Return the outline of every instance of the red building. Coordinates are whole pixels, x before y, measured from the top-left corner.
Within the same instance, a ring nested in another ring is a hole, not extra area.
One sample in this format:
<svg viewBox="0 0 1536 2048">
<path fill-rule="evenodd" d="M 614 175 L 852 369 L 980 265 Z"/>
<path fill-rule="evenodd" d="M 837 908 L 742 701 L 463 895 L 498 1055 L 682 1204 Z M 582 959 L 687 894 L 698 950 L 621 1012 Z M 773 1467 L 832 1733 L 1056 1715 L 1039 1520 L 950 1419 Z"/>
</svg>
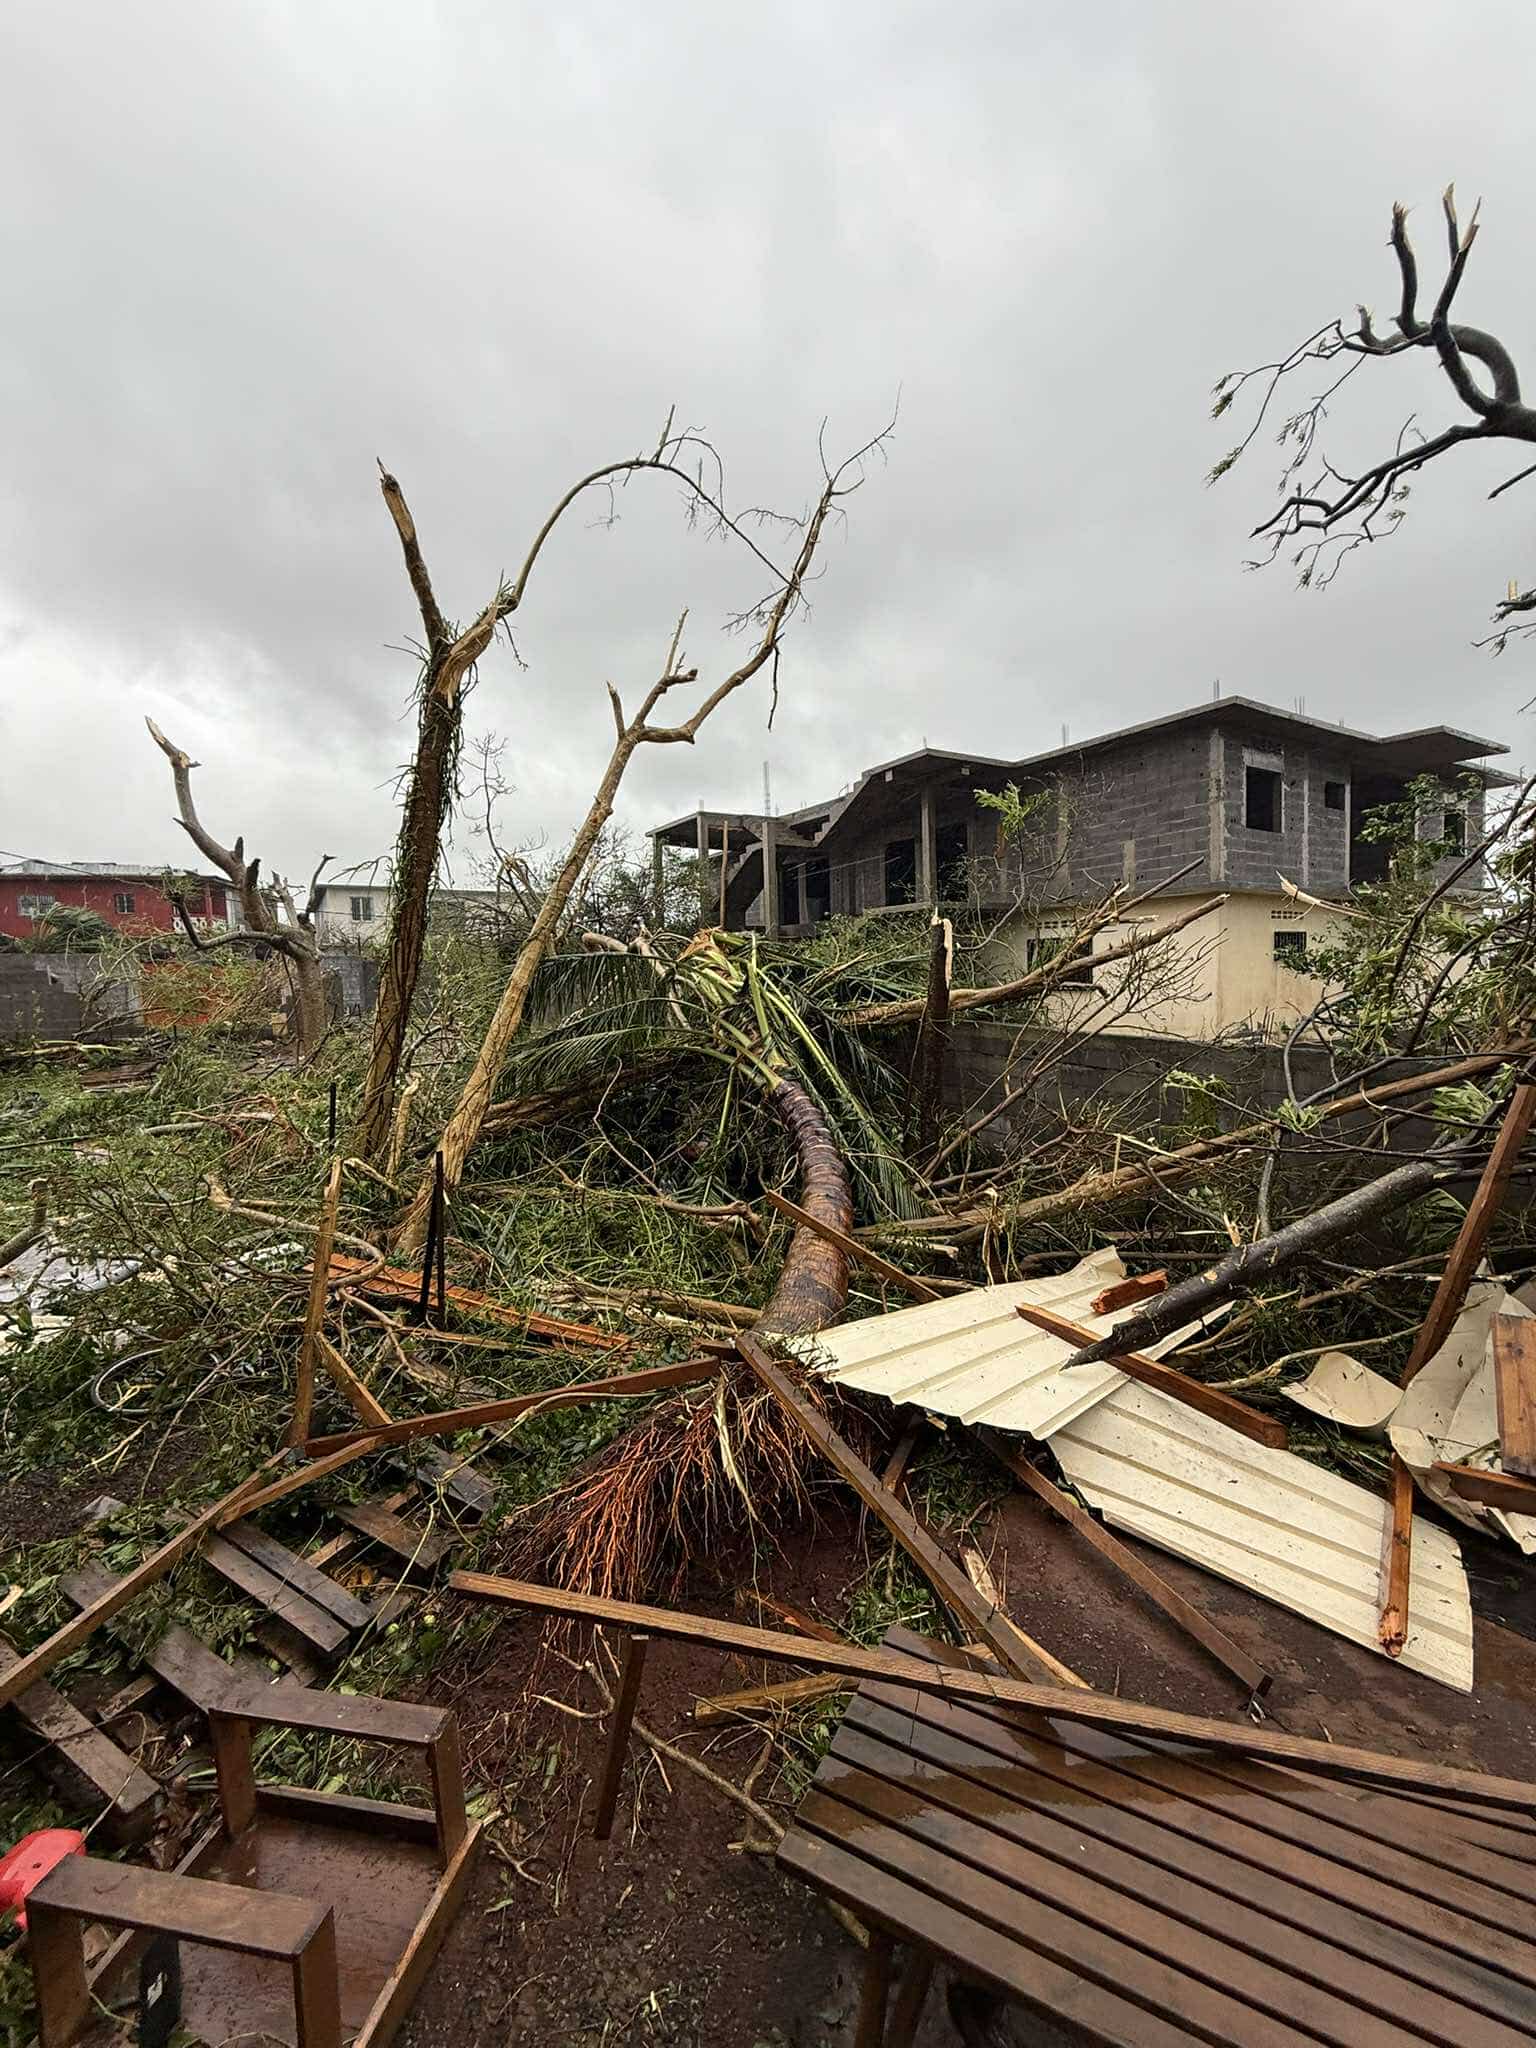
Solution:
<svg viewBox="0 0 1536 2048">
<path fill-rule="evenodd" d="M 0 867 L 0 934 L 19 939 L 34 935 L 40 918 L 55 906 L 93 910 L 114 927 L 138 934 L 179 929 L 175 911 L 162 885 L 166 869 L 122 862 L 111 866 L 83 863 L 49 866 L 39 863 L 14 862 Z M 231 924 L 229 883 L 222 876 L 192 876 L 202 890 L 187 897 L 187 911 L 197 923 Z"/>
</svg>

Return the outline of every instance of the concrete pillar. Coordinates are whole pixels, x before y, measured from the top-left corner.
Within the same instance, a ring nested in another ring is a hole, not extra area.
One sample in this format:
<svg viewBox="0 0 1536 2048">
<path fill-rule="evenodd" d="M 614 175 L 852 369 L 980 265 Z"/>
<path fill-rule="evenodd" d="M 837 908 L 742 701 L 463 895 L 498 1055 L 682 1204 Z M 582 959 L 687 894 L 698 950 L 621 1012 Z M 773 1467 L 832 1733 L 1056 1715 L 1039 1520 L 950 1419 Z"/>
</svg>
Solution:
<svg viewBox="0 0 1536 2048">
<path fill-rule="evenodd" d="M 765 936 L 774 939 L 779 938 L 781 930 L 780 897 L 775 821 L 766 815 L 763 822 L 762 852 L 763 856 L 763 903 Z"/>
<path fill-rule="evenodd" d="M 652 835 L 652 865 L 653 921 L 655 928 L 660 930 L 665 924 L 664 845 L 659 835 Z"/>
<path fill-rule="evenodd" d="M 937 906 L 939 898 L 937 864 L 935 795 L 931 785 L 925 785 L 920 794 L 920 826 L 917 900 L 920 905 L 931 909 Z"/>
<path fill-rule="evenodd" d="M 697 880 L 699 907 L 699 924 L 706 927 L 712 922 L 713 900 L 709 854 L 709 831 L 705 812 L 701 806 L 696 817 Z"/>
</svg>

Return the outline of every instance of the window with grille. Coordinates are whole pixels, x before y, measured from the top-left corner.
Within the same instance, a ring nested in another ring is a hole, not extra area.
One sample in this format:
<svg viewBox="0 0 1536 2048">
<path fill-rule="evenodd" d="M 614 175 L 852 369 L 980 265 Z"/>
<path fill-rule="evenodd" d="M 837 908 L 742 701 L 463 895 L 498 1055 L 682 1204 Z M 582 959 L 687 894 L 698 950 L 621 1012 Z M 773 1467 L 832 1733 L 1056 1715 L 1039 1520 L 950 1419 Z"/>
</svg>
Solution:
<svg viewBox="0 0 1536 2048">
<path fill-rule="evenodd" d="M 350 911 L 351 921 L 357 923 L 367 923 L 373 920 L 373 902 L 370 895 L 353 895 L 350 899 Z"/>
<path fill-rule="evenodd" d="M 114 912 L 119 915 L 126 916 L 133 914 L 135 907 L 135 898 L 131 892 L 119 891 L 114 894 L 113 902 Z"/>
</svg>

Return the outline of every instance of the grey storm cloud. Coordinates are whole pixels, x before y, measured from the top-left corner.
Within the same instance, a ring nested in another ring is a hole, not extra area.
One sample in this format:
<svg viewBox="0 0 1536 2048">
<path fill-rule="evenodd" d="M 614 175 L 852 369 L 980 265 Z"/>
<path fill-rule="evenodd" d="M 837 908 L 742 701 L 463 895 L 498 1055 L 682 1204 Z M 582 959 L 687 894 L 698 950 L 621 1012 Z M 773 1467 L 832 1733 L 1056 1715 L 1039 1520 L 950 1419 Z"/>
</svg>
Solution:
<svg viewBox="0 0 1536 2048">
<path fill-rule="evenodd" d="M 1482 450 L 1421 477 L 1404 528 L 1319 595 L 1241 566 L 1280 463 L 1267 437 L 1216 489 L 1202 479 L 1235 435 L 1208 418 L 1211 385 L 1364 298 L 1390 305 L 1389 204 L 1407 199 L 1438 257 L 1437 193 L 1450 177 L 1485 210 L 1460 307 L 1536 367 L 1536 286 L 1525 258 L 1536 15 L 1501 4 L 1006 4 L 564 5 L 253 0 L 55 1 L 9 11 L 0 76 L 0 421 L 0 844 L 10 854 L 151 860 L 182 855 L 148 712 L 197 757 L 208 822 L 284 868 L 383 853 L 392 841 L 391 782 L 409 747 L 414 611 L 377 485 L 377 458 L 401 478 L 446 610 L 468 619 L 575 475 L 653 443 L 671 406 L 721 450 L 730 503 L 800 509 L 819 483 L 818 434 L 836 455 L 901 409 L 896 434 L 828 545 L 812 605 L 788 638 L 776 722 L 756 684 L 685 748 L 641 755 L 621 804 L 632 828 L 714 801 L 755 809 L 765 760 L 782 806 L 834 792 L 866 765 L 922 743 L 1020 755 L 1231 690 L 1378 730 L 1444 720 L 1523 745 L 1528 655 L 1495 660 L 1471 647 L 1507 577 L 1536 578 L 1527 504 L 1485 494 L 1514 465 Z M 678 613 L 706 679 L 731 658 L 724 623 L 762 584 L 743 553 L 688 528 L 675 486 L 646 477 L 573 513 L 533 580 L 515 638 L 483 661 L 470 722 L 505 738 L 503 838 L 557 840 L 574 826 L 607 746 L 606 680 L 632 692 L 655 673 Z M 1329 423 L 1338 458 L 1366 457 L 1409 411 L 1433 429 L 1455 410 L 1426 360 L 1379 366 Z"/>
</svg>

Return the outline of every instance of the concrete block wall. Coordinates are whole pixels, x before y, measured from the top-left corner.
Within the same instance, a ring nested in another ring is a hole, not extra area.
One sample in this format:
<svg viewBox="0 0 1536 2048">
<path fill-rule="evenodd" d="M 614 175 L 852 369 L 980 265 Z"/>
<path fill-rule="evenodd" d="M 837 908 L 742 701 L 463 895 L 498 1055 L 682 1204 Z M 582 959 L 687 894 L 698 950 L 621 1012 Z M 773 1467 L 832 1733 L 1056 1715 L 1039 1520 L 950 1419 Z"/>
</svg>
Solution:
<svg viewBox="0 0 1536 2048">
<path fill-rule="evenodd" d="M 34 1039 L 71 1038 L 88 1034 L 102 1039 L 123 1035 L 137 1028 L 140 1018 L 136 988 L 125 982 L 101 983 L 99 960 L 88 954 L 4 954 L 0 954 L 0 1042 L 15 1043 Z"/>
</svg>

